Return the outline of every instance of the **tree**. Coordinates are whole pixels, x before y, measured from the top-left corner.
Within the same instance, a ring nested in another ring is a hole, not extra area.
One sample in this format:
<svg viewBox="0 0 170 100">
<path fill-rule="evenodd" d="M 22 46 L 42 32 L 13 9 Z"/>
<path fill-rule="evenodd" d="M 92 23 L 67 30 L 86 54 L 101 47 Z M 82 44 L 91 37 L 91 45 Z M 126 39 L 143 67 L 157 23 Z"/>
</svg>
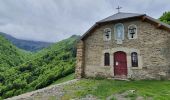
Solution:
<svg viewBox="0 0 170 100">
<path fill-rule="evenodd" d="M 164 13 L 163 14 L 159 19 L 161 21 L 170 25 L 170 11 Z"/>
</svg>

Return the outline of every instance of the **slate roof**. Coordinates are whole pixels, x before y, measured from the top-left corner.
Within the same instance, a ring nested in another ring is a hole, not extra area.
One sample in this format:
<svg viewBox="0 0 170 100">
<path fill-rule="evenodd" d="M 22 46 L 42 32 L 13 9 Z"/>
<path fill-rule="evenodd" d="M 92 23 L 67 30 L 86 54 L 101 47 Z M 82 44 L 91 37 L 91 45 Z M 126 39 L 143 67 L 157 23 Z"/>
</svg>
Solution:
<svg viewBox="0 0 170 100">
<path fill-rule="evenodd" d="M 115 21 L 120 20 L 128 19 L 135 18 L 140 18 L 144 20 L 142 21 L 146 20 L 144 21 L 148 21 L 152 23 L 156 23 L 158 26 L 159 27 L 164 27 L 170 31 L 170 25 L 169 25 L 158 20 L 146 15 L 147 14 L 142 14 L 132 13 L 128 13 L 120 12 L 118 13 L 117 13 L 104 19 L 97 22 L 84 34 L 81 36 L 80 40 L 82 40 L 87 36 L 88 36 L 89 33 L 101 24 L 104 23 Z"/>
<path fill-rule="evenodd" d="M 102 20 L 97 23 L 106 22 L 122 19 L 129 18 L 138 17 L 146 15 L 144 14 L 130 13 L 126 13 L 121 12 L 117 13 Z"/>
</svg>

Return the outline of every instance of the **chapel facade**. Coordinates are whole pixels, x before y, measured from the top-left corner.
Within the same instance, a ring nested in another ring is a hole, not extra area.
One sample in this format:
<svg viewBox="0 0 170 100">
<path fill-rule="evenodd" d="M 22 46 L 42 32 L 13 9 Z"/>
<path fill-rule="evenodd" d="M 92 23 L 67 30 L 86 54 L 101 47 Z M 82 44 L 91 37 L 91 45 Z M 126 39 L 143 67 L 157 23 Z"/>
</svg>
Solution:
<svg viewBox="0 0 170 100">
<path fill-rule="evenodd" d="M 83 35 L 78 43 L 77 48 L 77 53 L 76 76 L 77 78 L 88 77 L 97 77 L 116 78 L 120 78 L 143 79 L 170 79 L 170 26 L 144 14 L 126 13 L 120 12 L 115 14 L 96 23 Z"/>
</svg>

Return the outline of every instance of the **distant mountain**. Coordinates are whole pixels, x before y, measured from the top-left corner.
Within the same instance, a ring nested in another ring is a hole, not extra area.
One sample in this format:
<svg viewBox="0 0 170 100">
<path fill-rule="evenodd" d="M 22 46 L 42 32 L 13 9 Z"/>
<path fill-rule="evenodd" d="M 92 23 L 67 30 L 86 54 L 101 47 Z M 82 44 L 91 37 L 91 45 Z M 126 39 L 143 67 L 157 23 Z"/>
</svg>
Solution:
<svg viewBox="0 0 170 100">
<path fill-rule="evenodd" d="M 38 51 L 51 45 L 52 44 L 54 43 L 44 42 L 36 41 L 26 40 L 18 39 L 12 36 L 5 33 L 0 32 L 1 36 L 2 35 L 7 39 L 13 44 L 17 47 L 24 50 L 33 52 Z"/>
</svg>

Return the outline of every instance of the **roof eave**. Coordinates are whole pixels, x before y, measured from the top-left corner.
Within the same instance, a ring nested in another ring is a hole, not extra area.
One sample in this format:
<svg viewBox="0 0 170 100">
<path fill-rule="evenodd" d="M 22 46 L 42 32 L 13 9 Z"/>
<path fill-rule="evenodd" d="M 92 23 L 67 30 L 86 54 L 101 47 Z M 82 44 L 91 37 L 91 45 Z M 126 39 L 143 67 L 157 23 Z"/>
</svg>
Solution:
<svg viewBox="0 0 170 100">
<path fill-rule="evenodd" d="M 130 17 L 120 19 L 112 20 L 103 22 L 99 22 L 101 21 L 95 23 L 85 34 L 81 36 L 80 40 L 82 40 L 93 30 L 98 26 L 100 25 L 98 24 L 101 24 L 115 21 L 128 19 L 135 18 L 139 18 L 137 17 L 141 18 L 139 17 L 146 17 L 144 18 L 155 23 L 159 24 L 159 25 L 164 27 L 170 31 L 170 25 L 167 24 L 155 19 L 151 17 L 146 15 L 147 14 L 144 14 L 142 15 Z"/>
<path fill-rule="evenodd" d="M 167 24 L 153 18 L 149 16 L 145 16 L 146 19 L 153 22 L 154 23 L 156 23 L 160 25 L 158 26 L 163 26 L 164 27 L 170 31 L 170 25 Z"/>
<path fill-rule="evenodd" d="M 82 40 L 86 37 L 88 33 L 92 31 L 97 25 L 98 27 L 98 23 L 95 23 L 91 28 L 80 37 L 80 40 Z"/>
</svg>

